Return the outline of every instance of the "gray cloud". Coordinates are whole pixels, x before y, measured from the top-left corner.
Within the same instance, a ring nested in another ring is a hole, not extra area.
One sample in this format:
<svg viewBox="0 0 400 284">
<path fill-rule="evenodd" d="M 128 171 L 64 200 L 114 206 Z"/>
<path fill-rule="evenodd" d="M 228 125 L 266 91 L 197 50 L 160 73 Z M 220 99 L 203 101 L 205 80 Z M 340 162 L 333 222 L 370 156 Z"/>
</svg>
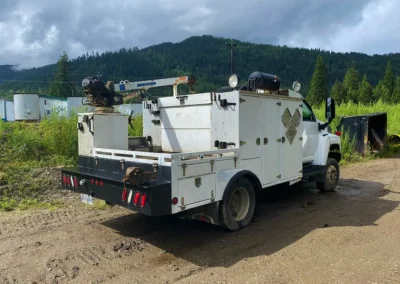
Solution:
<svg viewBox="0 0 400 284">
<path fill-rule="evenodd" d="M 144 47 L 163 42 L 176 42 L 193 35 L 210 34 L 253 42 L 328 49 L 336 51 L 354 51 L 370 53 L 381 53 L 396 52 L 400 42 L 400 37 L 397 32 L 400 27 L 400 21 L 396 14 L 400 4 L 397 0 L 295 0 L 246 0 L 205 0 L 201 1 L 189 0 L 184 1 L 168 0 L 120 0 L 116 1 L 68 0 L 3 0 L 0 15 L 0 64 L 18 64 L 22 67 L 39 66 L 55 62 L 64 49 L 72 58 L 87 52 L 111 50 L 133 46 Z"/>
</svg>

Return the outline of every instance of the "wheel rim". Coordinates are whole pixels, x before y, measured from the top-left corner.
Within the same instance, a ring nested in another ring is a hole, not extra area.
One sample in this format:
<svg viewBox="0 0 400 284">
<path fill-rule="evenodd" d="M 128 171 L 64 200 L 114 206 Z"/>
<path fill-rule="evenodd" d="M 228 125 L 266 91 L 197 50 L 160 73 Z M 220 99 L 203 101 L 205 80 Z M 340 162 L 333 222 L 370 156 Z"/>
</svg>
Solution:
<svg viewBox="0 0 400 284">
<path fill-rule="evenodd" d="M 327 170 L 327 180 L 329 184 L 335 185 L 338 181 L 338 172 L 335 166 L 331 165 Z"/>
<path fill-rule="evenodd" d="M 230 203 L 230 208 L 231 214 L 234 220 L 239 221 L 243 220 L 246 216 L 249 210 L 250 200 L 249 195 L 246 189 L 242 187 L 235 189 L 231 196 Z"/>
</svg>

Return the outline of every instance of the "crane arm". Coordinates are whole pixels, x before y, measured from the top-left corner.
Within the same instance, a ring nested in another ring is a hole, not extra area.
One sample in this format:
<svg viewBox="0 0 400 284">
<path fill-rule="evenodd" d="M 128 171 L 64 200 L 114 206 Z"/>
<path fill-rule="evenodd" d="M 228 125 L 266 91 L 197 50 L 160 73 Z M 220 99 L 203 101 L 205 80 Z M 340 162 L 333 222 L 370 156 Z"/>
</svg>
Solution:
<svg viewBox="0 0 400 284">
<path fill-rule="evenodd" d="M 161 87 L 168 86 L 173 86 L 173 95 L 177 97 L 177 86 L 181 84 L 187 84 L 191 88 L 195 82 L 195 78 L 192 76 L 182 76 L 180 77 L 170 78 L 144 81 L 130 82 L 128 80 L 122 81 L 118 84 L 114 84 L 114 91 L 119 92 L 137 90 L 147 90 L 151 88 Z"/>
<path fill-rule="evenodd" d="M 183 76 L 181 77 L 153 80 L 134 82 L 122 81 L 118 84 L 114 84 L 114 82 L 108 81 L 106 85 L 104 82 L 100 81 L 98 77 L 87 77 L 82 81 L 83 93 L 87 98 L 86 105 L 98 107 L 111 107 L 114 105 L 121 105 L 124 101 L 122 94 L 116 94 L 116 92 L 120 92 L 138 90 L 146 90 L 153 88 L 167 86 L 173 86 L 173 94 L 175 97 L 178 95 L 177 86 L 181 84 L 188 84 L 191 93 L 193 93 L 192 87 L 195 83 L 195 79 L 194 76 Z M 133 96 L 135 95 L 128 95 L 128 98 Z"/>
</svg>

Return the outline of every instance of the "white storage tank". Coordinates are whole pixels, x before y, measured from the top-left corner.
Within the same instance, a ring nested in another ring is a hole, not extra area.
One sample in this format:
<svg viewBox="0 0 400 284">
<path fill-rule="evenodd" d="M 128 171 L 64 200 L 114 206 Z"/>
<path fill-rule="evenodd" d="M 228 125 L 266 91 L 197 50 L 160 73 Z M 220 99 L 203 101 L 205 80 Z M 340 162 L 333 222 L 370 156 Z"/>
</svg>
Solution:
<svg viewBox="0 0 400 284">
<path fill-rule="evenodd" d="M 12 101 L 7 101 L 5 102 L 6 104 L 6 120 L 10 122 L 14 121 L 14 102 Z"/>
<path fill-rule="evenodd" d="M 0 117 L 4 122 L 6 119 L 6 101 L 4 100 L 0 100 Z"/>
<path fill-rule="evenodd" d="M 38 94 L 28 93 L 17 93 L 19 94 L 14 94 L 14 115 L 15 121 L 39 121 L 40 117 L 39 96 Z"/>
<path fill-rule="evenodd" d="M 141 103 L 134 103 L 130 104 L 125 104 L 114 106 L 114 109 L 122 114 L 129 115 L 133 110 L 133 116 L 139 116 L 143 114 L 143 104 Z"/>
</svg>

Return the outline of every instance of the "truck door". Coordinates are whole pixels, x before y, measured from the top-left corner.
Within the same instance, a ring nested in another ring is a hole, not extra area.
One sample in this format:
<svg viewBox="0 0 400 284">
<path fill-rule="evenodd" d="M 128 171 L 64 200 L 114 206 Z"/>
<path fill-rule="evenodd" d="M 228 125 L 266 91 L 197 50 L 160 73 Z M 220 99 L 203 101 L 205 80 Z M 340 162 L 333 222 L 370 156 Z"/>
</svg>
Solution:
<svg viewBox="0 0 400 284">
<path fill-rule="evenodd" d="M 281 130 L 280 105 L 280 99 L 268 98 L 262 98 L 263 116 L 263 137 L 262 141 L 263 153 L 263 185 L 266 185 L 280 181 L 281 175 L 281 150 L 282 144 L 276 139 L 279 139 L 281 135 Z"/>
<path fill-rule="evenodd" d="M 254 173 L 262 180 L 262 153 L 263 151 L 261 142 L 262 138 L 263 112 L 261 98 L 258 96 L 242 95 L 244 102 L 240 104 L 239 113 L 239 137 L 240 143 L 240 167 L 249 170 Z"/>
<path fill-rule="evenodd" d="M 281 99 L 280 115 L 280 119 L 278 122 L 281 126 L 281 136 L 280 141 L 282 152 L 281 157 L 282 161 L 281 165 L 281 179 L 288 179 L 298 177 L 302 175 L 302 143 L 301 139 L 303 131 L 302 114 L 302 102 L 297 100 L 287 100 Z"/>
<path fill-rule="evenodd" d="M 306 101 L 303 101 L 302 109 L 303 119 L 303 127 L 304 127 L 302 135 L 302 145 L 303 157 L 302 159 L 303 163 L 309 163 L 313 161 L 315 156 L 316 151 L 318 144 L 319 130 L 318 126 L 318 122 L 316 121 L 316 117 L 312 111 L 311 107 L 309 105 Z"/>
</svg>

